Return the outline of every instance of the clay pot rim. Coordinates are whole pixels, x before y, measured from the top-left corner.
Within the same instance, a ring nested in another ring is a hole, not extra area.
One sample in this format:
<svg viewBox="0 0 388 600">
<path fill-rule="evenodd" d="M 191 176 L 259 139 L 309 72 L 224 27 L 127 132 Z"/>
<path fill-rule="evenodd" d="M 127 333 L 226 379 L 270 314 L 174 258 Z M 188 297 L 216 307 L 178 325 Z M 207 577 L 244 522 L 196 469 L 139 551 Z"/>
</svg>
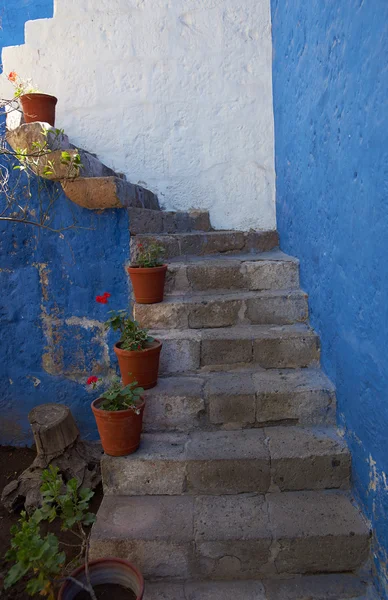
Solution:
<svg viewBox="0 0 388 600">
<path fill-rule="evenodd" d="M 154 267 L 143 267 L 139 265 L 132 265 L 132 264 L 127 267 L 128 272 L 131 272 L 131 270 L 153 272 L 158 272 L 163 270 L 167 270 L 168 266 L 166 263 L 165 264 Z"/>
<path fill-rule="evenodd" d="M 127 350 L 123 349 L 119 346 L 120 342 L 116 342 L 114 345 L 114 351 L 118 354 L 124 355 L 141 354 L 145 353 L 152 352 L 162 347 L 162 342 L 154 337 L 154 341 L 152 342 L 153 346 L 139 350 Z"/>
<path fill-rule="evenodd" d="M 91 407 L 93 412 L 98 412 L 99 414 L 108 415 L 106 414 L 113 415 L 122 415 L 134 412 L 133 408 L 128 408 L 123 410 L 113 411 L 109 411 L 99 408 L 96 404 L 97 402 L 101 400 L 105 400 L 100 397 L 98 398 L 97 398 L 91 403 Z M 142 401 L 138 406 L 137 404 L 136 408 L 141 410 L 144 409 L 145 405 L 145 400 L 144 396 L 140 396 Z"/>
<path fill-rule="evenodd" d="M 134 572 L 139 581 L 140 585 L 140 590 L 139 594 L 136 599 L 137 600 L 144 595 L 144 590 L 145 586 L 144 581 L 144 577 L 140 571 L 134 564 L 127 560 L 119 558 L 113 557 L 106 557 L 102 558 L 93 560 L 88 563 L 89 567 L 91 566 L 109 562 L 119 563 L 128 567 Z M 85 565 L 82 565 L 73 571 L 72 570 L 71 576 L 76 578 L 79 574 L 85 571 Z M 65 588 L 68 583 L 66 580 L 62 585 L 59 591 L 59 599 L 61 599 L 65 590 Z"/>
<path fill-rule="evenodd" d="M 58 101 L 57 97 L 53 96 L 54 95 L 38 92 L 31 92 L 29 93 L 23 94 L 19 96 L 20 99 L 25 98 L 30 98 L 31 96 L 36 97 L 43 97 L 48 98 L 55 99 L 56 103 Z"/>
</svg>

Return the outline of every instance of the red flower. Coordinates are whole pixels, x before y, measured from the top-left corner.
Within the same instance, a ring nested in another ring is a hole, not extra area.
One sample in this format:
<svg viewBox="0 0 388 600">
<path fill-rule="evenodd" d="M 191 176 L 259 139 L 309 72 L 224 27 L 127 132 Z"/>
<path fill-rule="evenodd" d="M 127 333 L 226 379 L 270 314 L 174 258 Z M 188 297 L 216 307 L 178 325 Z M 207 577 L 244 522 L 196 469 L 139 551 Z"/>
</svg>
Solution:
<svg viewBox="0 0 388 600">
<path fill-rule="evenodd" d="M 110 298 L 111 296 L 111 294 L 107 292 L 106 292 L 102 295 L 106 298 Z"/>
<path fill-rule="evenodd" d="M 108 296 L 107 298 L 104 294 L 103 296 L 96 296 L 96 302 L 103 304 L 107 304 L 108 302 Z"/>
<path fill-rule="evenodd" d="M 143 248 L 143 243 L 139 242 L 138 242 L 137 246 L 139 249 Z"/>
<path fill-rule="evenodd" d="M 14 83 L 16 82 L 17 78 L 17 73 L 13 71 L 11 71 L 8 76 L 8 80 Z"/>
<path fill-rule="evenodd" d="M 87 385 L 89 385 L 94 384 L 98 382 L 98 377 L 94 376 L 90 376 L 87 380 Z"/>
<path fill-rule="evenodd" d="M 137 348 L 139 350 L 141 350 L 141 345 L 139 344 Z"/>
</svg>

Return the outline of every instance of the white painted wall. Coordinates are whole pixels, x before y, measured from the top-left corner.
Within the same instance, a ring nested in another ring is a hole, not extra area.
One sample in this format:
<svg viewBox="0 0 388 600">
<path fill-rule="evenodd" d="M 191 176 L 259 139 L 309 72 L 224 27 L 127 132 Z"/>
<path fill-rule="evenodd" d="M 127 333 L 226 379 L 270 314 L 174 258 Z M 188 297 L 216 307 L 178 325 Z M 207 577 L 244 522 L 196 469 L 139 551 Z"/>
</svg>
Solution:
<svg viewBox="0 0 388 600">
<path fill-rule="evenodd" d="M 210 210 L 213 225 L 218 228 L 243 229 L 275 229 L 274 134 L 272 100 L 272 50 L 269 0 L 55 0 L 55 18 L 26 22 L 26 45 L 3 49 L 4 73 L 14 70 L 23 77 L 31 78 L 40 89 L 58 96 L 57 125 L 64 128 L 73 142 L 97 154 L 105 163 L 156 192 L 164 208 L 183 210 L 193 207 Z M 2 75 L 0 94 L 10 93 L 9 84 Z"/>
</svg>

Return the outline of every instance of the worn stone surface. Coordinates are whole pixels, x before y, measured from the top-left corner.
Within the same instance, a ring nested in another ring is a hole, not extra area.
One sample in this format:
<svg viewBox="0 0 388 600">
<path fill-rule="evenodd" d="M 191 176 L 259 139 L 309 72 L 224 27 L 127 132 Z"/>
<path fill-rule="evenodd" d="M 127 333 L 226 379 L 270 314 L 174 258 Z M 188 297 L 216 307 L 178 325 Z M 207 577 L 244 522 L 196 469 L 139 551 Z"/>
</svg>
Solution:
<svg viewBox="0 0 388 600">
<path fill-rule="evenodd" d="M 130 227 L 130 231 L 132 235 L 141 234 L 159 234 L 164 233 L 169 234 L 189 232 L 195 230 L 208 232 L 211 228 L 209 217 L 209 213 L 205 211 L 175 212 L 158 211 L 157 213 L 149 209 L 145 209 L 129 208 Z"/>
<path fill-rule="evenodd" d="M 253 340 L 253 362 L 257 363 L 264 368 L 295 368 L 306 367 L 319 360 L 319 339 L 312 330 L 302 327 L 292 329 L 278 328 L 272 327 L 268 331 L 262 330 L 262 335 Z"/>
<path fill-rule="evenodd" d="M 210 423 L 220 425 L 227 424 L 230 426 L 241 426 L 255 423 L 256 417 L 256 401 L 255 390 L 251 374 L 231 373 L 214 374 L 209 378 L 205 385 L 205 394 L 208 406 L 208 416 Z"/>
<path fill-rule="evenodd" d="M 146 392 L 146 405 L 143 418 L 143 431 L 158 431 L 166 429 L 181 431 L 188 431 L 194 429 L 200 425 L 202 415 L 205 411 L 205 402 L 203 396 L 203 392 L 204 380 L 196 377 L 172 377 L 164 379 L 159 378 L 157 387 Z"/>
<path fill-rule="evenodd" d="M 268 446 L 271 458 L 271 481 L 273 489 L 288 490 L 344 488 L 349 487 L 350 473 L 350 454 L 345 442 L 331 429 L 303 429 L 299 427 L 272 427 L 264 430 L 268 441 Z"/>
<path fill-rule="evenodd" d="M 303 321 L 307 318 L 307 302 L 305 294 L 299 291 L 288 292 L 280 290 L 281 291 L 246 292 L 242 291 L 220 294 L 173 296 L 165 297 L 164 302 L 151 305 L 139 304 L 134 304 L 134 313 L 136 318 L 144 327 L 153 328 L 192 328 L 197 329 L 206 328 L 227 327 L 240 324 L 290 324 Z"/>
<path fill-rule="evenodd" d="M 198 369 L 200 366 L 201 342 L 200 333 L 193 330 L 185 330 L 181 331 L 175 330 L 152 330 L 150 334 L 163 341 L 163 349 L 160 359 L 160 367 L 159 372 L 161 375 L 165 374 L 189 372 Z"/>
<path fill-rule="evenodd" d="M 182 233 L 151 236 L 144 234 L 137 236 L 138 240 L 146 243 L 155 239 L 164 246 L 166 251 L 165 256 L 167 258 L 189 255 L 215 255 L 221 253 L 225 253 L 246 252 L 250 251 L 257 252 L 263 252 L 271 250 L 278 245 L 278 237 L 276 231 L 261 231 L 246 233 L 239 231 L 210 231 L 205 233 Z M 135 243 L 131 243 L 131 258 L 135 260 L 137 251 Z"/>
</svg>

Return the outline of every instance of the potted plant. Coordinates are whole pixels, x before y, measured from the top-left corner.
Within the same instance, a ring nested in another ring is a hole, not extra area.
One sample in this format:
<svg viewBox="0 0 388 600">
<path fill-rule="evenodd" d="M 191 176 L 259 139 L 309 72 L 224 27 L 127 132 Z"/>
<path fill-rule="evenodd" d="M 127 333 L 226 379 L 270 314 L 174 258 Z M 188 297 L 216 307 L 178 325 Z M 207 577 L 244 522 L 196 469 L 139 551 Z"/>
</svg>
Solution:
<svg viewBox="0 0 388 600">
<path fill-rule="evenodd" d="M 142 395 L 145 391 L 134 382 L 124 386 L 117 380 L 100 397 L 93 401 L 91 406 L 95 417 L 102 445 L 105 453 L 112 456 L 121 456 L 128 455 L 136 451 L 139 447 L 142 428 L 143 414 L 145 403 Z M 97 377 L 91 376 L 86 383 L 95 387 L 98 381 Z"/>
<path fill-rule="evenodd" d="M 8 79 L 15 87 L 14 97 L 20 100 L 25 122 L 28 123 L 39 121 L 49 123 L 53 128 L 55 125 L 55 109 L 57 102 L 57 98 L 51 95 L 40 93 L 37 89 L 33 87 L 29 81 L 23 81 L 14 70 L 8 74 Z"/>
<path fill-rule="evenodd" d="M 118 311 L 109 311 L 110 316 L 105 324 L 105 328 L 120 332 L 120 339 L 114 346 L 114 351 L 117 356 L 123 384 L 127 385 L 136 381 L 141 388 L 148 389 L 154 387 L 157 383 L 162 342 L 148 335 L 147 330 L 140 327 L 136 321 L 132 320 L 128 313 L 124 310 Z M 96 297 L 97 302 L 106 304 L 110 294 Z"/>
<path fill-rule="evenodd" d="M 106 558 L 89 562 L 89 534 L 87 530 L 96 517 L 88 511 L 93 492 L 85 488 L 78 489 L 78 481 L 74 478 L 64 484 L 58 468 L 51 465 L 42 475 L 42 506 L 30 515 L 23 511 L 18 525 L 12 527 L 11 547 L 6 556 L 7 560 L 14 562 L 3 582 L 6 590 L 26 577 L 26 592 L 30 597 L 38 594 L 51 600 L 55 600 L 58 587 L 60 586 L 58 600 L 97 600 L 107 593 L 113 598 L 124 600 L 142 600 L 144 592 L 144 580 L 137 568 L 127 561 L 114 558 Z M 72 572 L 74 560 L 66 565 L 66 553 L 60 549 L 62 542 L 52 533 L 42 534 L 43 523 L 50 523 L 60 520 L 62 530 L 72 533 L 80 550 L 79 557 L 85 563 Z"/>
<path fill-rule="evenodd" d="M 164 295 L 164 289 L 167 265 L 163 264 L 162 257 L 165 251 L 163 247 L 154 241 L 145 245 L 140 242 L 137 245 L 137 255 L 135 264 L 128 267 L 128 272 L 130 276 L 136 302 L 142 304 L 149 304 L 162 302 Z"/>
</svg>

